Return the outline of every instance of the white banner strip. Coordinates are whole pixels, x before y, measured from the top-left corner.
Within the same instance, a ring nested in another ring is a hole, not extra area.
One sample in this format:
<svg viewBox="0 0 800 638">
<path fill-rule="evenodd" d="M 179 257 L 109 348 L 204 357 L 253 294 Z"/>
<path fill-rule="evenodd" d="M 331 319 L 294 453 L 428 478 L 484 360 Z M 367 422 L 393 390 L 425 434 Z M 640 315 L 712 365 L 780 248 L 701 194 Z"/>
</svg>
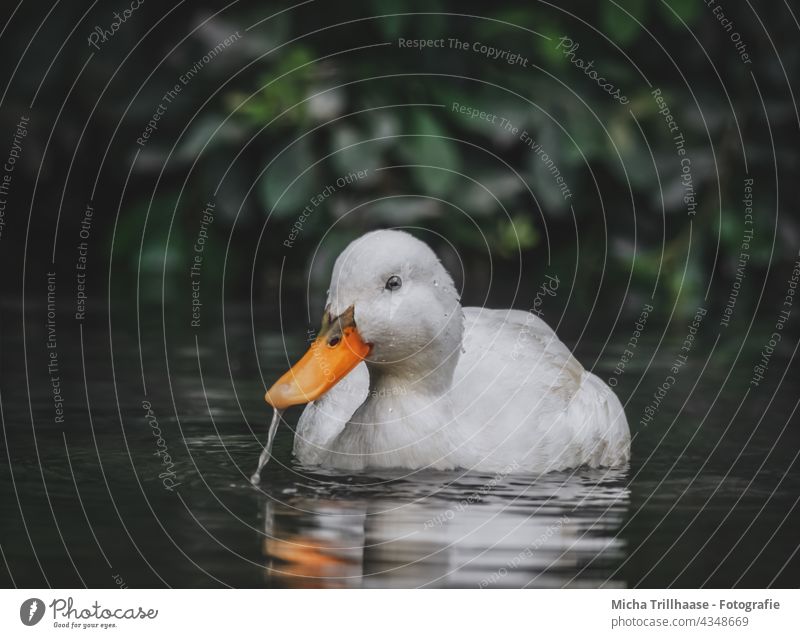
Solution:
<svg viewBox="0 0 800 638">
<path fill-rule="evenodd" d="M 318 635 L 333 638 L 430 636 L 440 632 L 449 636 L 540 635 L 642 636 L 734 635 L 741 636 L 785 635 L 796 630 L 800 614 L 800 594 L 795 590 L 486 590 L 294 590 L 2 590 L 0 621 L 3 636 L 95 635 L 132 636 L 186 635 L 186 629 L 204 635 L 251 635 L 254 631 L 298 637 Z"/>
</svg>

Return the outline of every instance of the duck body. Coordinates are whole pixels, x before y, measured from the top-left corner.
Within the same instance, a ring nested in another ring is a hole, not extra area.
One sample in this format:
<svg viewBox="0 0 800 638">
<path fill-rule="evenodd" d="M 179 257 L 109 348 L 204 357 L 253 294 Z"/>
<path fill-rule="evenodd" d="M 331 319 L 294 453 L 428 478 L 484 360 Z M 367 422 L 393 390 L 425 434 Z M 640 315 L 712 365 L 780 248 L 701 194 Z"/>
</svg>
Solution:
<svg viewBox="0 0 800 638">
<path fill-rule="evenodd" d="M 335 263 L 321 330 L 307 354 L 268 390 L 265 399 L 278 410 L 308 402 L 296 429 L 294 452 L 300 463 L 350 471 L 390 468 L 516 472 L 544 472 L 586 465 L 592 467 L 621 465 L 629 459 L 630 435 L 623 408 L 615 394 L 597 376 L 585 370 L 547 324 L 537 315 L 521 311 L 462 307 L 451 277 L 427 244 L 402 231 L 373 231 L 350 243 Z"/>
<path fill-rule="evenodd" d="M 338 385 L 305 408 L 297 427 L 293 452 L 301 463 L 351 471 L 392 468 L 464 469 L 497 473 L 557 471 L 580 466 L 616 466 L 628 462 L 630 450 L 629 428 L 620 400 L 597 376 L 585 370 L 547 324 L 535 314 L 517 310 L 496 310 L 468 307 L 463 309 L 464 332 L 463 345 L 449 389 L 443 394 L 429 393 L 423 382 L 405 384 L 379 373 L 372 384 L 368 363 L 362 363 Z"/>
</svg>

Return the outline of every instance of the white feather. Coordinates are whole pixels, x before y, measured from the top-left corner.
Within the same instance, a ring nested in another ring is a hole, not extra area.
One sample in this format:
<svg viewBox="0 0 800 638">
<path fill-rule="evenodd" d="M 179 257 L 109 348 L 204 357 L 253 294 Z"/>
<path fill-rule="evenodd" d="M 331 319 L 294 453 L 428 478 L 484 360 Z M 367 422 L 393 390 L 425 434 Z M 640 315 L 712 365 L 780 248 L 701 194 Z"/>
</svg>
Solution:
<svg viewBox="0 0 800 638">
<path fill-rule="evenodd" d="M 376 231 L 353 242 L 336 261 L 328 302 L 334 316 L 354 304 L 356 324 L 363 339 L 374 344 L 371 356 L 321 398 L 307 406 L 298 424 L 294 449 L 301 463 L 355 471 L 376 468 L 441 469 L 464 468 L 482 471 L 551 471 L 580 466 L 611 466 L 624 463 L 629 459 L 630 435 L 623 408 L 615 394 L 596 376 L 586 371 L 544 321 L 532 314 L 516 310 L 461 309 L 451 278 L 427 245 L 400 231 Z M 382 284 L 392 275 L 403 277 L 400 293 L 388 293 Z"/>
</svg>

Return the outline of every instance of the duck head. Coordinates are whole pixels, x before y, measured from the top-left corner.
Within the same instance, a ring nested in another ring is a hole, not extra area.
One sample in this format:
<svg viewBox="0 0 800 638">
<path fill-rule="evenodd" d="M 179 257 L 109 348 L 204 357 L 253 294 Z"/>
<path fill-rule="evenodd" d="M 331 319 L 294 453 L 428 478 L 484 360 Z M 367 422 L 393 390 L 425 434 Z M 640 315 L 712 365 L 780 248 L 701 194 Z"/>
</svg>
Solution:
<svg viewBox="0 0 800 638">
<path fill-rule="evenodd" d="M 282 409 L 316 400 L 330 389 L 364 360 L 369 368 L 371 387 L 409 383 L 416 391 L 439 392 L 449 388 L 460 351 L 463 332 L 463 314 L 452 279 L 433 252 L 425 243 L 402 231 L 382 230 L 369 233 L 352 242 L 336 260 L 320 332 L 304 356 L 267 391 L 265 400 L 275 408 Z"/>
</svg>

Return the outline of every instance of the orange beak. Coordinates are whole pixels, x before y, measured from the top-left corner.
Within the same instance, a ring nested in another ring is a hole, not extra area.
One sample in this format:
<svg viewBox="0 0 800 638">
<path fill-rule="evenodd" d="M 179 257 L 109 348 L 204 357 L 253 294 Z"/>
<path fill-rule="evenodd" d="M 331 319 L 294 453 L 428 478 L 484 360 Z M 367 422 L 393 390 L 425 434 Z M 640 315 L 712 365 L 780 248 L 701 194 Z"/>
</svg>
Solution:
<svg viewBox="0 0 800 638">
<path fill-rule="evenodd" d="M 364 342 L 358 332 L 353 318 L 354 310 L 352 306 L 336 319 L 331 319 L 326 311 L 321 331 L 304 356 L 266 392 L 265 401 L 276 409 L 282 410 L 295 405 L 304 404 L 317 399 L 329 390 L 363 360 L 370 353 L 371 345 Z"/>
</svg>

